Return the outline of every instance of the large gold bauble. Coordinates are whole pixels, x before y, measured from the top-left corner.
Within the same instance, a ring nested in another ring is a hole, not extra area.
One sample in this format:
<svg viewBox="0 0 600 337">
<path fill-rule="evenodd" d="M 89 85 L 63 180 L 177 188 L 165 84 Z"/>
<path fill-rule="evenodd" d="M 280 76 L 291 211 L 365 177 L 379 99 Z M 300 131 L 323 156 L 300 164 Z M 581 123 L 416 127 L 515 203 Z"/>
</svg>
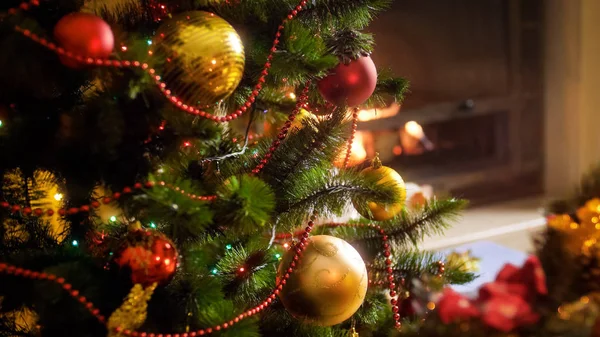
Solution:
<svg viewBox="0 0 600 337">
<path fill-rule="evenodd" d="M 215 14 L 203 11 L 191 11 L 176 15 L 162 23 L 156 33 L 153 43 L 155 47 L 153 55 L 164 60 L 164 68 L 161 72 L 162 78 L 174 96 L 191 106 L 212 104 L 227 97 L 236 89 L 243 75 L 245 60 L 243 45 L 239 36 L 233 27 L 226 21 Z"/>
<path fill-rule="evenodd" d="M 352 246 L 342 239 L 325 235 L 312 236 L 307 242 L 305 250 L 298 265 L 279 294 L 280 299 L 287 310 L 296 318 L 308 323 L 323 326 L 330 326 L 341 323 L 351 317 L 363 303 L 368 285 L 367 269 L 360 255 Z M 295 249 L 290 249 L 284 256 L 278 270 L 278 282 L 286 272 L 295 254 Z"/>
<path fill-rule="evenodd" d="M 383 177 L 376 183 L 379 185 L 384 185 L 391 184 L 394 188 L 397 195 L 397 202 L 390 204 L 381 204 L 374 202 L 368 202 L 367 205 L 360 205 L 356 202 L 353 202 L 355 208 L 360 214 L 366 218 L 377 221 L 385 221 L 392 218 L 401 212 L 405 205 L 406 195 L 406 188 L 405 183 L 400 175 L 390 167 L 382 166 L 378 158 L 376 158 L 372 166 L 365 169 L 361 172 L 365 177 L 378 175 L 376 176 Z"/>
</svg>

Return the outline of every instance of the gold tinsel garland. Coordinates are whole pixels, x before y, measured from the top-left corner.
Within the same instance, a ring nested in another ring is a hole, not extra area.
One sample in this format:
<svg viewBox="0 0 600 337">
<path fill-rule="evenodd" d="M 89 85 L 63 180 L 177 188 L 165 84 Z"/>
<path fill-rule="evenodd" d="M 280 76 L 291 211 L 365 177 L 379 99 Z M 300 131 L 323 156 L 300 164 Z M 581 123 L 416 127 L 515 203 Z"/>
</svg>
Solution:
<svg viewBox="0 0 600 337">
<path fill-rule="evenodd" d="M 145 322 L 147 315 L 147 304 L 151 297 L 157 285 L 156 282 L 144 289 L 141 284 L 137 284 L 133 287 L 122 305 L 113 312 L 108 321 L 108 337 L 118 337 L 123 335 L 116 331 L 116 328 L 122 328 L 122 330 L 133 330 L 137 329 Z"/>
</svg>

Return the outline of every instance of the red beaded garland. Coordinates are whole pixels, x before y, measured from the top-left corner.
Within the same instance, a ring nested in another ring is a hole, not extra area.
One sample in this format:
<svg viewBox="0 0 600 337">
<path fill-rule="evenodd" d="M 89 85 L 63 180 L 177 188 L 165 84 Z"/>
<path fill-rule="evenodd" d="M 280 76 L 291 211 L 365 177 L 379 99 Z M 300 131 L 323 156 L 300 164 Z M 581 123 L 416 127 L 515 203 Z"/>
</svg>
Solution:
<svg viewBox="0 0 600 337">
<path fill-rule="evenodd" d="M 275 38 L 262 71 L 255 88 L 240 109 L 237 109 L 234 113 L 224 116 L 217 116 L 189 105 L 183 103 L 178 97 L 171 95 L 171 91 L 166 87 L 166 83 L 161 81 L 161 76 L 155 75 L 156 70 L 151 68 L 145 63 L 142 64 L 138 61 L 128 61 L 96 59 L 91 57 L 85 57 L 56 46 L 55 44 L 20 26 L 16 25 L 13 29 L 32 40 L 53 51 L 62 57 L 76 61 L 80 63 L 94 64 L 98 66 L 115 67 L 129 67 L 140 68 L 150 75 L 163 94 L 174 106 L 187 113 L 195 115 L 218 122 L 227 122 L 240 117 L 244 111 L 246 111 L 245 107 L 251 107 L 255 101 L 262 88 L 261 83 L 265 83 L 274 54 L 277 51 L 280 41 L 277 37 Z M 302 0 L 296 7 L 296 9 L 291 11 L 279 26 L 277 31 L 276 36 L 280 36 L 287 22 L 295 18 L 299 12 L 307 8 L 308 0 Z M 29 9 L 30 5 L 39 6 L 39 1 L 32 0 L 21 4 L 20 9 L 25 10 Z M 12 15 L 17 13 L 18 9 L 12 9 L 7 12 Z"/>
<path fill-rule="evenodd" d="M 295 119 L 301 108 L 303 108 L 308 98 L 308 94 L 310 82 L 310 80 L 305 86 L 302 93 L 298 99 L 294 109 L 288 117 L 288 120 L 285 124 L 280 130 L 277 137 L 273 142 L 267 153 L 265 154 L 263 158 L 259 163 L 252 171 L 253 174 L 257 174 L 261 172 L 264 167 L 277 149 L 281 143 L 281 141 L 286 137 L 288 133 L 292 123 Z"/>
<path fill-rule="evenodd" d="M 61 285 L 63 289 L 69 291 L 69 294 L 85 306 L 91 314 L 95 316 L 99 322 L 106 324 L 105 317 L 99 314 L 99 310 L 94 307 L 93 303 L 89 302 L 84 296 L 78 296 L 80 291 L 72 290 L 72 285 L 66 282 L 64 278 L 49 274 L 43 273 L 38 273 L 14 266 L 8 265 L 4 263 L 0 263 L 0 273 L 14 274 L 16 276 L 21 276 L 49 280 Z M 267 299 L 255 307 L 247 310 L 232 320 L 227 321 L 211 328 L 201 329 L 187 334 L 190 336 L 210 334 L 214 331 L 225 329 L 237 323 L 241 320 L 256 314 L 263 310 L 272 304 L 280 290 L 286 282 L 284 278 L 276 287 L 276 288 Z M 151 336 L 164 336 L 162 334 L 156 334 L 126 330 L 121 327 L 116 327 L 115 331 L 127 336 L 141 336 L 146 335 Z M 312 229 L 317 214 L 316 212 L 311 215 L 308 227 Z M 295 260 L 298 260 L 304 249 L 299 247 L 295 256 Z M 293 270 L 296 265 L 293 261 L 289 268 Z"/>
<path fill-rule="evenodd" d="M 348 165 L 352 151 L 352 147 L 356 132 L 358 123 L 358 117 L 359 111 L 358 107 L 353 109 L 352 124 L 351 133 L 348 141 L 346 155 L 344 160 L 343 167 L 347 169 Z"/>
<path fill-rule="evenodd" d="M 54 275 L 43 272 L 38 272 L 21 268 L 4 263 L 0 263 L 0 273 L 11 274 L 17 276 L 34 279 L 50 281 L 60 285 L 69 295 L 79 302 L 101 323 L 105 323 L 105 318 L 94 305 L 93 303 L 83 296 L 79 296 L 80 292 L 72 287 L 72 285 L 66 282 L 64 278 L 61 278 Z"/>
</svg>

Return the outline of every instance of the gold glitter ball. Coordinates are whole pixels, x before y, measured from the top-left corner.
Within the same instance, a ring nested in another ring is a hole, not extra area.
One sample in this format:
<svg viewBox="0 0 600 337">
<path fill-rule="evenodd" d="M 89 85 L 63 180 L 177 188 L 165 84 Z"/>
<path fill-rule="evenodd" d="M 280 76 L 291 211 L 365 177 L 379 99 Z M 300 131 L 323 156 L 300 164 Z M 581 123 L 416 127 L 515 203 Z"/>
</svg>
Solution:
<svg viewBox="0 0 600 337">
<path fill-rule="evenodd" d="M 162 79 L 167 85 L 167 89 L 171 90 L 171 94 L 190 106 L 202 106 L 215 103 L 233 93 L 243 76 L 245 61 L 244 47 L 239 36 L 233 27 L 226 21 L 215 14 L 203 11 L 190 11 L 176 15 L 162 23 L 155 35 L 153 42 L 155 48 L 152 53 L 157 58 L 165 61 L 161 73 Z"/>
<path fill-rule="evenodd" d="M 357 311 L 364 301 L 368 285 L 367 269 L 360 255 L 352 246 L 342 239 L 325 235 L 318 235 L 310 238 L 306 243 L 306 248 L 296 268 L 280 292 L 279 296 L 284 306 L 294 317 L 305 322 L 322 326 L 330 326 L 338 324 L 348 319 Z M 295 249 L 291 248 L 284 256 L 278 270 L 278 281 L 282 279 L 295 255 Z"/>
</svg>

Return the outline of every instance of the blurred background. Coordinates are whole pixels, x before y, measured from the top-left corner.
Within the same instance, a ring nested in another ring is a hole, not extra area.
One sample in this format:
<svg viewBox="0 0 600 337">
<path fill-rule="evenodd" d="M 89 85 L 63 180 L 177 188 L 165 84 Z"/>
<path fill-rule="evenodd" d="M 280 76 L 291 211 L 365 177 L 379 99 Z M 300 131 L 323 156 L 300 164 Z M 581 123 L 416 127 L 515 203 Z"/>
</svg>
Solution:
<svg viewBox="0 0 600 337">
<path fill-rule="evenodd" d="M 402 106 L 394 105 L 375 111 L 362 111 L 358 134 L 354 146 L 354 160 L 358 162 L 379 152 L 384 164 L 396 168 L 408 182 L 431 186 L 437 196 L 448 193 L 471 200 L 472 208 L 460 223 L 443 238 L 432 238 L 426 245 L 436 248 L 487 238 L 523 250 L 530 249 L 529 238 L 524 231 L 534 231 L 543 225 L 540 207 L 550 197 L 568 195 L 586 170 L 600 159 L 600 114 L 597 110 L 600 105 L 600 41 L 597 34 L 600 30 L 600 1 L 594 0 L 405 0 L 395 2 L 393 8 L 379 17 L 369 28 L 376 34 L 377 47 L 373 57 L 378 67 L 387 66 L 397 75 L 405 76 L 411 83 L 411 91 Z"/>
</svg>

